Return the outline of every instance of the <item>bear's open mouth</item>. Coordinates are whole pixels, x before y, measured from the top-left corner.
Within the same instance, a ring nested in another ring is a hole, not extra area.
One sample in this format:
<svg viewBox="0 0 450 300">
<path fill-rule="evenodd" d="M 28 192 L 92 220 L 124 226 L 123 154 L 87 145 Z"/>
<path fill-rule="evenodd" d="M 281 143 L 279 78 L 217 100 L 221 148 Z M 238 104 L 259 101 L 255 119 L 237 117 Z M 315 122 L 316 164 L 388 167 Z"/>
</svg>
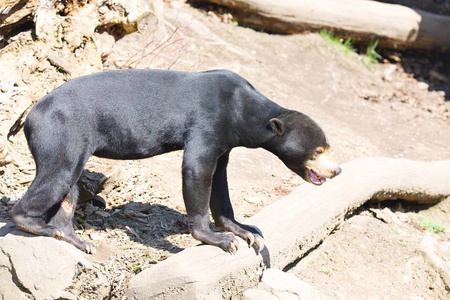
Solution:
<svg viewBox="0 0 450 300">
<path fill-rule="evenodd" d="M 309 176 L 310 182 L 316 185 L 320 185 L 326 182 L 326 178 L 321 177 L 311 169 L 309 169 Z"/>
</svg>

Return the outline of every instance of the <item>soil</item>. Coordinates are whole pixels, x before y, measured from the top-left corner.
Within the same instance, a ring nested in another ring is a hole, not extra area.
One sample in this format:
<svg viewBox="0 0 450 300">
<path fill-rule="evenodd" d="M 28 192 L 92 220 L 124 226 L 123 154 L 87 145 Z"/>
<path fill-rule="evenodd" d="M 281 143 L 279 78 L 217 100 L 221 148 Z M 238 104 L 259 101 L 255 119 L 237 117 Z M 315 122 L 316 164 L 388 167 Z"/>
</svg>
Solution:
<svg viewBox="0 0 450 300">
<path fill-rule="evenodd" d="M 336 159 L 342 163 L 360 157 L 381 156 L 431 161 L 450 158 L 449 145 L 450 106 L 449 61 L 440 56 L 386 52 L 382 62 L 369 69 L 363 65 L 358 54 L 346 55 L 326 42 L 317 34 L 286 36 L 268 34 L 236 26 L 228 14 L 195 9 L 182 1 L 166 1 L 164 5 L 166 22 L 157 33 L 137 32 L 119 39 L 104 60 L 104 69 L 127 67 L 156 68 L 197 71 L 221 68 L 232 70 L 243 76 L 265 95 L 283 106 L 304 112 L 320 123 L 328 136 Z M 115 161 L 93 158 L 86 164 L 89 170 L 103 173 L 110 178 L 99 196 L 106 200 L 107 208 L 103 209 L 88 202 L 78 205 L 75 225 L 80 236 L 96 245 L 95 267 L 82 271 L 69 291 L 83 299 L 121 298 L 126 290 L 128 280 L 135 274 L 184 249 L 199 244 L 188 233 L 181 191 L 181 169 L 182 151 L 138 161 Z M 417 252 L 418 246 L 426 231 L 417 228 L 415 218 L 427 215 L 449 230 L 449 198 L 437 207 L 405 207 L 397 213 L 407 215 L 403 224 L 386 224 L 376 218 L 368 205 L 352 214 L 344 225 L 290 271 L 333 298 L 371 298 L 442 299 L 449 297 L 449 289 Z M 228 171 L 230 192 L 237 219 L 245 223 L 245 219 L 282 197 L 304 182 L 289 170 L 273 155 L 260 149 L 239 148 L 232 151 Z M 14 136 L 14 149 L 20 165 L 10 164 L 0 169 L 0 221 L 7 220 L 7 210 L 26 190 L 34 175 L 33 163 L 22 132 Z M 14 87 L 16 92 L 1 98 L 0 121 L 12 125 L 22 105 L 24 91 L 46 85 L 44 92 L 65 80 L 61 73 L 47 67 L 36 70 L 47 76 L 32 76 Z M 25 31 L 15 36 L 10 45 L 0 50 L 10 52 L 12 65 L 17 64 L 26 51 L 34 48 L 31 31 Z M 435 233 L 439 240 L 450 241 L 449 233 Z M 11 78 L 20 77 L 19 68 L 12 67 Z M 2 80 L 2 92 L 9 91 Z"/>
</svg>

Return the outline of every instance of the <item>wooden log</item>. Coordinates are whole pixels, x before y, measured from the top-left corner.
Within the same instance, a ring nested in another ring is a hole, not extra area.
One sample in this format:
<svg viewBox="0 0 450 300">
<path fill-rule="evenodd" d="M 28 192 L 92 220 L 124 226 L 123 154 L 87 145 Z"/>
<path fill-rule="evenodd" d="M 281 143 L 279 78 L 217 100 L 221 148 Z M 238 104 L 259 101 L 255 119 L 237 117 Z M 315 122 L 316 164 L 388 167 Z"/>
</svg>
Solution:
<svg viewBox="0 0 450 300">
<path fill-rule="evenodd" d="M 450 51 L 450 17 L 438 15 L 419 10 L 414 10 L 405 6 L 383 3 L 375 1 L 349 0 L 323 0 L 319 1 L 313 0 L 280 0 L 276 1 L 268 0 L 191 0 L 195 2 L 209 2 L 225 6 L 231 9 L 234 16 L 240 24 L 261 30 L 277 33 L 299 33 L 312 30 L 326 29 L 340 35 L 347 36 L 364 41 L 379 40 L 381 46 L 398 49 L 414 48 L 435 50 L 445 52 Z"/>
<path fill-rule="evenodd" d="M 236 255 L 231 255 L 216 247 L 204 245 L 187 249 L 150 268 L 143 271 L 131 279 L 127 296 L 131 299 L 209 299 L 215 296 L 234 297 L 250 286 L 255 286 L 265 267 L 272 267 L 283 269 L 314 247 L 335 229 L 340 224 L 347 213 L 371 199 L 379 201 L 398 198 L 420 203 L 433 203 L 450 194 L 450 160 L 435 162 L 418 162 L 402 159 L 368 158 L 355 160 L 342 165 L 343 173 L 319 187 L 305 183 L 284 198 L 262 209 L 259 213 L 245 221 L 260 228 L 265 238 L 266 247 L 259 256 L 242 241 Z"/>
</svg>

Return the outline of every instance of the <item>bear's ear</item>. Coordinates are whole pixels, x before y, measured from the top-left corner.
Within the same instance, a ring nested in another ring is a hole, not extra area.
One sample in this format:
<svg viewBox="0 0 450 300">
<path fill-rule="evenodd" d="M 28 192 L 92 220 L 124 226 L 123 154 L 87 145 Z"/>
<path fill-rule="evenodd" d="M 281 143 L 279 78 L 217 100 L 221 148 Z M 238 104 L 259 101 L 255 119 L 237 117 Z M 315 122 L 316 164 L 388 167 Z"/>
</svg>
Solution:
<svg viewBox="0 0 450 300">
<path fill-rule="evenodd" d="M 273 133 L 277 135 L 281 136 L 284 134 L 285 130 L 285 125 L 283 121 L 279 119 L 275 118 L 274 118 L 269 121 L 269 124 Z"/>
</svg>

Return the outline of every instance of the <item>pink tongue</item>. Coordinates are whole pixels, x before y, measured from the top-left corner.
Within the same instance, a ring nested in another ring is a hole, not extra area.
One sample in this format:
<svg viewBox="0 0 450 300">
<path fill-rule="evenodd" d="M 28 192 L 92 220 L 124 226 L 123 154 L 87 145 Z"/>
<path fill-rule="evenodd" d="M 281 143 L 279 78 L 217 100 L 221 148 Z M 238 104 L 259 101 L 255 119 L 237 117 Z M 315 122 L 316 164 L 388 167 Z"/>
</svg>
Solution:
<svg viewBox="0 0 450 300">
<path fill-rule="evenodd" d="M 310 170 L 310 181 L 311 179 L 312 183 L 317 184 L 319 185 L 324 183 L 327 180 L 324 178 L 319 178 L 317 174 L 312 170 Z"/>
</svg>

